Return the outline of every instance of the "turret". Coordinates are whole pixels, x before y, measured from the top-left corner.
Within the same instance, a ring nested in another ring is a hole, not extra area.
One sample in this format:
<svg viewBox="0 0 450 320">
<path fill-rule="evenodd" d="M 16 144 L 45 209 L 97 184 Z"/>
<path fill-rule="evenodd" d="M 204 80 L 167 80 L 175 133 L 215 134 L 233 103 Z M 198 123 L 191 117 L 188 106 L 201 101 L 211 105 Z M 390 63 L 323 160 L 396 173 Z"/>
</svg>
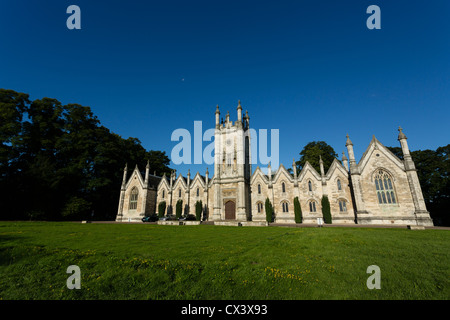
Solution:
<svg viewBox="0 0 450 320">
<path fill-rule="evenodd" d="M 147 162 L 145 174 L 145 177 L 144 184 L 146 188 L 148 186 L 149 170 L 150 170 L 149 159 Z"/>
<path fill-rule="evenodd" d="M 239 127 L 241 124 L 242 126 L 242 109 L 240 100 L 238 101 L 237 114 L 237 119 Z"/>
<path fill-rule="evenodd" d="M 347 171 L 349 170 L 348 165 L 348 160 L 345 154 L 345 152 L 342 152 L 342 162 L 344 167 Z"/>
<path fill-rule="evenodd" d="M 347 136 L 347 138 L 346 145 L 349 156 L 350 164 L 350 169 L 356 165 L 356 162 L 353 149 L 353 144 L 349 137 L 348 133 Z"/>
<path fill-rule="evenodd" d="M 127 163 L 124 168 L 123 175 L 122 185 L 122 189 L 124 189 L 126 184 L 127 174 Z"/>
<path fill-rule="evenodd" d="M 219 105 L 217 105 L 215 113 L 215 116 L 216 128 L 219 128 L 220 124 L 220 116 Z"/>
</svg>

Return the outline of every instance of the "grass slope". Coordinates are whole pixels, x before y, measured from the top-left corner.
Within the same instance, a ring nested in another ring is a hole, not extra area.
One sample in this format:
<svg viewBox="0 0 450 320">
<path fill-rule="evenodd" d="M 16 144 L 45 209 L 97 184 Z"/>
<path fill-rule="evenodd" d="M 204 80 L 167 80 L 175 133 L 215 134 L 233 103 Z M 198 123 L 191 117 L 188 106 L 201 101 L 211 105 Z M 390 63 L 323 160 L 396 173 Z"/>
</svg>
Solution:
<svg viewBox="0 0 450 320">
<path fill-rule="evenodd" d="M 169 226 L 130 224 L 91 224 L 44 222 L 0 222 L 0 299 L 246 299 L 449 299 L 450 230 L 420 230 L 368 228 L 304 228 L 200 226 Z M 70 275 L 65 272 L 69 265 L 78 265 L 81 270 L 81 290 L 69 290 L 65 283 Z M 381 290 L 369 290 L 365 284 L 369 275 L 366 271 L 371 264 L 381 268 Z"/>
</svg>

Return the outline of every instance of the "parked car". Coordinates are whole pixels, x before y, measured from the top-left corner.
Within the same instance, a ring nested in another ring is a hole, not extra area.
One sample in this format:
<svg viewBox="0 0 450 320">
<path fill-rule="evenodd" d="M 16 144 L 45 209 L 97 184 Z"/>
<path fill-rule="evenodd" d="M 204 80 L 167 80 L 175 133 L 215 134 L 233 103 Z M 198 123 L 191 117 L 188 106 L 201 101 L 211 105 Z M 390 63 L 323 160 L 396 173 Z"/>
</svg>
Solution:
<svg viewBox="0 0 450 320">
<path fill-rule="evenodd" d="M 159 219 L 159 220 L 164 221 L 166 221 L 177 220 L 175 215 L 170 214 L 165 216 L 164 216 L 160 218 Z"/>
<path fill-rule="evenodd" d="M 153 214 L 149 216 L 145 216 L 142 218 L 142 222 L 153 222 L 158 221 L 159 217 L 157 216 L 159 215 Z"/>
<path fill-rule="evenodd" d="M 196 216 L 192 214 L 188 214 L 187 216 L 184 216 L 179 219 L 179 221 L 194 221 L 196 220 Z"/>
</svg>

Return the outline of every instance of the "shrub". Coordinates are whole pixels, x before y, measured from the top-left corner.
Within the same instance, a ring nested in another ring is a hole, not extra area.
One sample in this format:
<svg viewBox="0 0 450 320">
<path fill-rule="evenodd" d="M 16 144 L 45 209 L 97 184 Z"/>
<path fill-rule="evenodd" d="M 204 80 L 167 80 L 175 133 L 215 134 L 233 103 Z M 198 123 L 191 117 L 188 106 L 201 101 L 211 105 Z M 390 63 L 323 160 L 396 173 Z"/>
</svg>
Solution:
<svg viewBox="0 0 450 320">
<path fill-rule="evenodd" d="M 266 198 L 265 204 L 266 220 L 268 222 L 273 222 L 273 208 L 271 203 L 269 199 L 270 198 Z"/>
<path fill-rule="evenodd" d="M 181 199 L 177 201 L 176 206 L 176 217 L 177 219 L 181 218 L 182 210 L 182 206 L 183 202 Z"/>
<path fill-rule="evenodd" d="M 202 201 L 200 200 L 201 201 L 197 201 L 195 205 L 196 220 L 199 221 L 201 220 L 201 216 L 203 208 L 202 207 Z"/>
<path fill-rule="evenodd" d="M 163 217 L 166 209 L 166 203 L 167 202 L 163 201 L 159 203 L 158 208 L 158 215 L 160 218 Z"/>
<path fill-rule="evenodd" d="M 302 223 L 302 215 L 301 206 L 298 197 L 295 197 L 294 200 L 294 206 L 295 222 L 298 223 Z"/>
<path fill-rule="evenodd" d="M 330 206 L 329 200 L 327 196 L 323 196 L 321 201 L 323 218 L 325 223 L 330 224 L 332 223 L 331 211 Z"/>
</svg>

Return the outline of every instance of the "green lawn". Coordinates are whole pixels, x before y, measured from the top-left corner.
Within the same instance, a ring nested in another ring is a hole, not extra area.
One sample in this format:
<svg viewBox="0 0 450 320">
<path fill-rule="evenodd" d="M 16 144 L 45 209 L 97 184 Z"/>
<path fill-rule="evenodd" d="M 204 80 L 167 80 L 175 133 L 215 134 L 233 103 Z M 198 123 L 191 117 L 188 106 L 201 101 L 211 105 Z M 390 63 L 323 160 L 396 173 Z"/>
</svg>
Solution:
<svg viewBox="0 0 450 320">
<path fill-rule="evenodd" d="M 450 230 L 419 230 L 376 228 L 312 228 L 193 226 L 166 226 L 143 224 L 91 224 L 47 222 L 0 222 L 0 299 L 251 299 L 449 299 Z M 70 275 L 65 272 L 69 265 L 78 265 L 81 270 L 81 290 L 69 290 L 65 283 Z M 381 271 L 381 289 L 369 290 L 365 284 L 369 275 L 366 271 L 369 265 L 378 265 Z"/>
</svg>

